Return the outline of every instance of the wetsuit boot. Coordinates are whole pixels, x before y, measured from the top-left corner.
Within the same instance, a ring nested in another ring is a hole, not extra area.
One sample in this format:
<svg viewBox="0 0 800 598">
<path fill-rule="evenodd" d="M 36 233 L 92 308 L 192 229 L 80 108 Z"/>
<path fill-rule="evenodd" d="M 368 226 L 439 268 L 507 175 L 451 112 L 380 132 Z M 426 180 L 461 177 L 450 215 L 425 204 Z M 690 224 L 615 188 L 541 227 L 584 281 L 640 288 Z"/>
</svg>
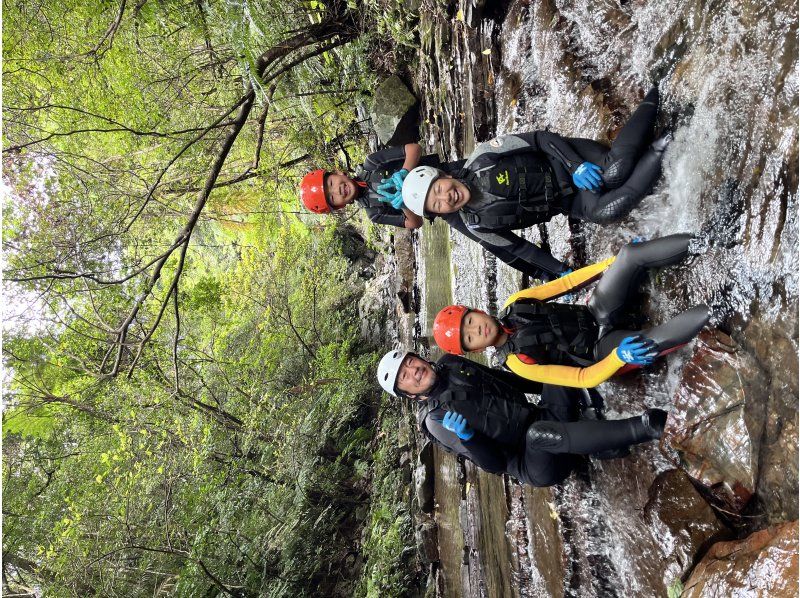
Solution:
<svg viewBox="0 0 800 598">
<path fill-rule="evenodd" d="M 612 352 L 625 337 L 639 334 L 654 341 L 659 352 L 659 356 L 669 353 L 684 345 L 697 335 L 708 322 L 710 315 L 708 306 L 701 304 L 681 313 L 662 324 L 644 331 L 614 330 L 601 337 L 595 348 L 595 357 L 600 360 Z M 636 367 L 625 366 L 625 371 Z M 625 373 L 621 371 L 617 373 Z"/>
<path fill-rule="evenodd" d="M 588 308 L 601 327 L 613 326 L 617 315 L 622 312 L 628 299 L 639 283 L 641 277 L 648 268 L 661 267 L 679 262 L 686 257 L 692 236 L 688 234 L 675 234 L 640 243 L 631 243 L 624 246 L 619 252 L 614 262 L 603 275 L 588 303 Z"/>
<path fill-rule="evenodd" d="M 582 420 L 573 422 L 537 421 L 529 427 L 526 437 L 526 451 L 539 451 L 551 453 L 591 454 L 622 448 L 660 438 L 666 422 L 667 412 L 659 409 L 650 409 L 640 416 L 617 420 Z"/>
</svg>

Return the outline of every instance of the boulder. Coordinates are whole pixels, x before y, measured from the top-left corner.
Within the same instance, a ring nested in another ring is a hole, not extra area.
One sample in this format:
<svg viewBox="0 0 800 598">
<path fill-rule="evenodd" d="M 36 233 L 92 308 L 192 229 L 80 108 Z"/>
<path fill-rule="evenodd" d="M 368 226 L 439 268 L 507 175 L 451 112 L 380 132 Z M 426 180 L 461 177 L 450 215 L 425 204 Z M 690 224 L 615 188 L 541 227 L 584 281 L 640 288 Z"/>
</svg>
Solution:
<svg viewBox="0 0 800 598">
<path fill-rule="evenodd" d="M 729 533 L 726 528 L 717 518 L 712 509 L 693 486 L 689 477 L 682 470 L 672 469 L 659 474 L 649 489 L 649 498 L 644 508 L 644 518 L 660 552 L 664 568 L 663 578 L 667 586 L 671 580 L 684 577 L 695 563 L 699 552 L 712 541 L 721 539 Z"/>
<path fill-rule="evenodd" d="M 387 350 L 383 347 L 392 345 L 394 337 L 391 329 L 395 325 L 392 316 L 396 310 L 397 300 L 396 295 L 397 279 L 392 260 L 379 255 L 375 262 L 375 277 L 365 282 L 363 294 L 358 302 L 358 311 L 361 324 L 360 338 L 369 346 Z"/>
<path fill-rule="evenodd" d="M 433 511 L 434 507 L 434 473 L 433 446 L 431 442 L 426 442 L 423 446 L 420 452 L 418 464 L 414 471 L 414 481 L 416 497 L 422 513 L 429 513 Z"/>
<path fill-rule="evenodd" d="M 755 532 L 743 540 L 720 542 L 713 545 L 698 564 L 685 584 L 681 598 L 699 598 L 709 596 L 724 596 L 786 598 L 798 596 L 798 521 L 784 523 Z"/>
<path fill-rule="evenodd" d="M 754 494 L 758 476 L 759 446 L 765 418 L 767 379 L 762 369 L 751 355 L 739 349 L 728 335 L 716 330 L 702 333 L 698 339 L 694 356 L 684 368 L 682 379 L 678 387 L 663 439 L 664 445 L 677 451 L 680 464 L 687 474 L 707 488 L 710 494 L 736 513 L 740 512 Z"/>
<path fill-rule="evenodd" d="M 419 116 L 416 98 L 399 77 L 393 75 L 381 82 L 375 91 L 373 105 L 370 114 L 373 126 L 380 142 L 386 145 L 399 145 L 419 140 L 418 124 Z"/>
<path fill-rule="evenodd" d="M 351 270 L 357 274 L 357 276 L 363 279 L 369 279 L 375 275 L 375 261 L 378 254 L 376 251 L 368 247 L 363 236 L 354 226 L 345 223 L 338 226 L 335 230 L 335 235 L 340 244 L 340 249 L 343 256 L 347 260 Z"/>
<path fill-rule="evenodd" d="M 436 563 L 439 559 L 438 546 L 437 524 L 432 517 L 427 517 L 415 528 L 415 539 L 420 561 L 424 564 Z"/>
</svg>

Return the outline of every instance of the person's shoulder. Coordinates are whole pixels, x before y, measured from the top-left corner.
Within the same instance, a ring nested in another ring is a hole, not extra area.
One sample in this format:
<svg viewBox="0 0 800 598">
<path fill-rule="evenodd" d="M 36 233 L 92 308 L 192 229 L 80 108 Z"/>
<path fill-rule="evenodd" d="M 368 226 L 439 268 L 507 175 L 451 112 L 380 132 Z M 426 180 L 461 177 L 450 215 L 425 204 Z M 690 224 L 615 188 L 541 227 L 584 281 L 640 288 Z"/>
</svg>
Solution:
<svg viewBox="0 0 800 598">
<path fill-rule="evenodd" d="M 463 357 L 456 355 L 445 353 L 437 362 L 438 365 L 458 365 L 462 364 L 467 360 Z"/>
<path fill-rule="evenodd" d="M 387 147 L 372 153 L 367 156 L 362 167 L 366 170 L 374 170 L 381 167 L 388 162 L 396 161 L 396 160 L 405 158 L 405 150 L 403 146 L 394 146 L 390 147 Z"/>
</svg>

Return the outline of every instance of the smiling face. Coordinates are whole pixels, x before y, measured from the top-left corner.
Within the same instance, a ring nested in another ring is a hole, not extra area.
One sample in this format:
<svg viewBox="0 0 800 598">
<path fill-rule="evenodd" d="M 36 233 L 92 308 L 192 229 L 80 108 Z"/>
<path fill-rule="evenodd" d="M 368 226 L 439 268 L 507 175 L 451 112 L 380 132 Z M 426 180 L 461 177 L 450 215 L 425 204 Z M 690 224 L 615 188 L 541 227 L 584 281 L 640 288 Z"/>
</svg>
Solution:
<svg viewBox="0 0 800 598">
<path fill-rule="evenodd" d="M 397 377 L 395 385 L 397 389 L 411 395 L 418 395 L 423 394 L 432 387 L 436 379 L 436 375 L 430 363 L 413 354 L 409 354 L 404 359 L 398 371 Z"/>
<path fill-rule="evenodd" d="M 504 334 L 495 318 L 487 314 L 477 311 L 470 311 L 463 317 L 460 328 L 462 345 L 466 351 L 480 351 L 490 346 L 502 344 L 501 340 Z"/>
<path fill-rule="evenodd" d="M 355 182 L 349 177 L 340 172 L 326 174 L 324 185 L 325 185 L 325 194 L 327 202 L 335 209 L 339 209 L 351 203 L 355 200 L 357 193 L 357 187 Z"/>
<path fill-rule="evenodd" d="M 428 191 L 424 205 L 425 212 L 433 214 L 445 214 L 452 213 L 457 211 L 467 204 L 470 199 L 470 190 L 465 184 L 458 180 L 446 175 L 435 180 Z"/>
</svg>

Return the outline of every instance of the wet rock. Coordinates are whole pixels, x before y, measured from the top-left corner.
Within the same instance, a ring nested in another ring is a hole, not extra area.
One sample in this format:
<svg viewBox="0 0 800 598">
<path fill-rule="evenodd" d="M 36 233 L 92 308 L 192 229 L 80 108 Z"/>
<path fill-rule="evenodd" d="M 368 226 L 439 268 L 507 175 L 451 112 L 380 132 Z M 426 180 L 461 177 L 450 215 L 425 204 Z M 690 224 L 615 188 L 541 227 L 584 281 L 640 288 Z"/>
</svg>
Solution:
<svg viewBox="0 0 800 598">
<path fill-rule="evenodd" d="M 400 455 L 398 461 L 398 467 L 405 467 L 410 463 L 411 459 L 411 453 L 407 450 L 403 450 Z"/>
<path fill-rule="evenodd" d="M 391 76 L 380 83 L 375 91 L 374 102 L 370 115 L 377 135 L 381 142 L 388 145 L 397 145 L 410 142 L 407 138 L 412 137 L 417 124 L 419 113 L 414 119 L 414 113 L 417 100 L 400 78 L 396 76 Z"/>
<path fill-rule="evenodd" d="M 532 589 L 540 596 L 560 596 L 565 595 L 564 581 L 565 577 L 565 563 L 562 531 L 559 526 L 559 518 L 555 509 L 553 489 L 524 486 L 524 503 L 527 520 L 531 583 Z"/>
<path fill-rule="evenodd" d="M 432 517 L 427 517 L 415 528 L 415 538 L 420 560 L 424 564 L 436 563 L 439 559 L 438 547 L 437 526 L 435 521 Z"/>
<path fill-rule="evenodd" d="M 761 318 L 754 318 L 742 332 L 743 345 L 756 356 L 769 375 L 769 401 L 767 407 L 768 414 L 760 447 L 760 470 L 758 484 L 758 511 L 764 513 L 766 520 L 760 527 L 782 521 L 798 519 L 798 461 L 796 457 L 798 450 L 797 400 L 798 393 L 797 322 L 796 311 L 786 309 L 776 322 L 769 322 Z"/>
<path fill-rule="evenodd" d="M 729 532 L 716 517 L 712 509 L 696 490 L 685 473 L 676 469 L 671 469 L 660 474 L 649 488 L 649 499 L 644 509 L 644 517 L 654 538 L 658 538 L 658 546 L 663 556 L 665 564 L 665 582 L 684 577 L 694 563 L 699 551 L 711 541 L 720 539 Z"/>
<path fill-rule="evenodd" d="M 353 226 L 349 224 L 340 224 L 336 229 L 335 233 L 340 245 L 340 250 L 351 266 L 352 269 L 360 278 L 367 279 L 375 275 L 375 271 L 374 263 L 378 254 L 377 252 L 367 246 L 364 238 L 360 232 Z"/>
<path fill-rule="evenodd" d="M 798 526 L 796 520 L 755 532 L 743 540 L 722 542 L 713 545 L 694 570 L 684 586 L 683 598 L 699 598 L 705 596 L 743 596 L 779 598 L 797 597 L 798 573 Z"/>
<path fill-rule="evenodd" d="M 429 513 L 433 511 L 434 505 L 434 469 L 433 446 L 431 442 L 426 442 L 421 449 L 417 466 L 414 471 L 414 481 L 416 497 L 422 513 Z"/>
<path fill-rule="evenodd" d="M 380 255 L 375 262 L 376 276 L 365 283 L 363 294 L 358 303 L 358 309 L 361 326 L 360 338 L 369 346 L 382 348 L 393 343 L 392 339 L 396 336 L 390 328 L 394 326 L 394 321 L 390 316 L 395 312 L 397 300 L 395 290 L 398 283 L 393 262 Z"/>
<path fill-rule="evenodd" d="M 694 356 L 684 369 L 664 436 L 665 445 L 677 451 L 682 468 L 732 511 L 740 512 L 755 492 L 758 475 L 759 445 L 764 425 L 767 381 L 762 369 L 751 355 L 740 350 L 730 337 L 719 331 L 703 332 L 698 339 Z"/>
</svg>

